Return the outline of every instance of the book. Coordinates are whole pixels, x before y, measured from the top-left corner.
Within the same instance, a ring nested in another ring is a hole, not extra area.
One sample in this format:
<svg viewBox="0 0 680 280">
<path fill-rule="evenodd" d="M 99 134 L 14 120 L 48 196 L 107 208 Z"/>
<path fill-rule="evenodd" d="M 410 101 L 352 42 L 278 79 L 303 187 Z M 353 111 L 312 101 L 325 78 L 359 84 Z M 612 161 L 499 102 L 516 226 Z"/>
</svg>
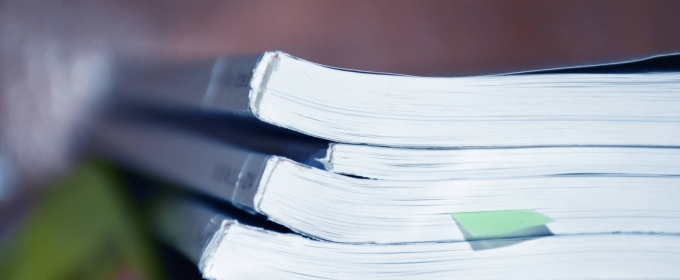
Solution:
<svg viewBox="0 0 680 280">
<path fill-rule="evenodd" d="M 241 117 L 209 118 L 205 116 L 143 106 L 131 110 L 132 104 L 125 104 L 125 108 L 117 108 L 115 118 L 132 120 L 149 120 L 166 126 L 171 125 L 188 133 L 203 135 L 236 146 L 266 154 L 280 155 L 303 164 L 340 174 L 373 179 L 406 180 L 486 179 L 497 178 L 546 176 L 680 176 L 680 147 L 655 147 L 639 146 L 627 147 L 605 146 L 531 147 L 451 148 L 423 149 L 384 147 L 330 142 Z M 120 114 L 122 110 L 127 110 L 127 114 Z"/>
<path fill-rule="evenodd" d="M 506 75 L 494 75 L 470 77 L 418 77 L 340 69 L 311 63 L 279 51 L 255 55 L 226 57 L 211 61 L 186 64 L 166 64 L 121 67 L 114 79 L 114 92 L 155 104 L 171 104 L 200 111 L 248 116 L 263 122 L 335 142 L 382 146 L 427 148 L 440 147 L 593 146 L 639 146 L 680 147 L 680 71 L 666 67 L 639 72 L 608 74 L 607 66 L 592 67 L 584 70 L 567 69 Z M 644 65 L 650 61 L 639 61 L 631 64 Z"/>
<path fill-rule="evenodd" d="M 376 179 L 395 180 L 419 180 L 478 179 L 544 176 L 675 176 L 680 175 L 680 149 L 676 147 L 538 147 L 447 149 L 407 149 L 388 147 L 380 147 L 339 143 L 330 143 L 325 157 L 317 159 L 324 165 L 324 169 L 336 173 Z"/>
<path fill-rule="evenodd" d="M 309 239 L 295 234 L 276 232 L 243 224 L 226 213 L 214 210 L 200 203 L 183 198 L 166 196 L 151 205 L 156 232 L 168 243 L 183 252 L 197 264 L 205 279 L 211 279 L 430 279 L 472 278 L 477 279 L 581 279 L 609 278 L 616 279 L 674 279 L 680 277 L 676 260 L 680 252 L 680 236 L 659 234 L 574 235 L 552 236 L 533 238 L 515 238 L 462 242 L 447 242 L 388 244 L 343 244 Z"/>
<path fill-rule="evenodd" d="M 675 263 L 680 245 L 680 208 L 677 204 L 680 166 L 680 97 L 680 56 L 664 56 L 629 63 L 473 77 L 418 77 L 340 69 L 311 63 L 278 51 L 256 55 L 220 58 L 215 61 L 153 64 L 119 68 L 112 90 L 131 108 L 141 104 L 141 113 L 96 126 L 93 137 L 96 150 L 138 172 L 178 185 L 188 192 L 153 205 L 159 236 L 193 260 L 207 279 L 255 278 L 333 279 L 348 278 L 577 278 L 679 278 Z M 225 201 L 237 207 L 225 213 Z M 252 219 L 270 221 L 252 224 Z"/>
<path fill-rule="evenodd" d="M 613 176 L 609 175 L 539 176 L 480 179 L 434 180 L 373 180 L 344 176 L 306 165 L 279 155 L 260 153 L 204 136 L 155 123 L 119 122 L 100 127 L 95 134 L 96 141 L 108 154 L 133 167 L 235 205 L 247 211 L 260 214 L 299 233 L 316 239 L 344 243 L 377 243 L 446 242 L 524 236 L 623 233 L 680 234 L 680 207 L 677 203 L 679 176 Z M 550 222 L 512 231 L 482 235 L 470 234 L 457 216 L 463 213 L 484 213 L 510 210 L 528 210 L 549 217 Z M 317 152 L 309 152 L 297 158 L 313 163 Z M 640 162 L 640 170 L 645 168 L 646 162 Z"/>
</svg>

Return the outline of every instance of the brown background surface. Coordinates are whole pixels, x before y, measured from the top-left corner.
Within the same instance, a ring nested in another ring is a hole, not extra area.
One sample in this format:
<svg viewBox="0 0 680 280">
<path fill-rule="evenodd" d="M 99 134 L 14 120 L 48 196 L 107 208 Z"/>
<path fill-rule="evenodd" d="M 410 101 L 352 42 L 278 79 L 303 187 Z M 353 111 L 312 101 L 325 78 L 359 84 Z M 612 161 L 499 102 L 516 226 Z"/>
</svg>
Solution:
<svg viewBox="0 0 680 280">
<path fill-rule="evenodd" d="M 94 1 L 6 0 L 2 5 L 3 42 L 15 48 L 35 39 L 54 41 L 64 44 L 106 48 L 123 52 L 147 55 L 156 54 L 190 57 L 280 49 L 309 60 L 340 67 L 419 74 L 478 74 L 602 62 L 680 50 L 680 1 L 444 1 L 299 1 L 180 1 L 154 0 Z"/>
</svg>

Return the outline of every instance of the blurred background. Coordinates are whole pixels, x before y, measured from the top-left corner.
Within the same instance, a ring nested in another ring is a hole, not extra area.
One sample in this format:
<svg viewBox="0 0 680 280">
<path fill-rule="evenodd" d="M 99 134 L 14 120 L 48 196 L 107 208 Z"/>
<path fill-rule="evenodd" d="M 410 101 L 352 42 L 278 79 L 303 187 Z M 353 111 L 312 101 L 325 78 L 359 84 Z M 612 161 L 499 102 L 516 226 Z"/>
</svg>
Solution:
<svg viewBox="0 0 680 280">
<path fill-rule="evenodd" d="M 130 59 L 197 60 L 221 55 L 253 53 L 269 50 L 281 50 L 310 61 L 337 67 L 428 76 L 459 76 L 501 73 L 537 69 L 615 62 L 680 51 L 680 1 L 419 1 L 195 1 L 125 0 L 113 1 L 1 0 L 0 5 L 0 243 L 35 242 L 21 237 L 22 228 L 40 202 L 55 194 L 49 186 L 66 185 L 64 178 L 82 158 L 81 137 L 106 104 L 102 104 L 111 63 L 122 57 Z M 154 272 L 144 273 L 106 273 L 105 279 L 138 279 L 172 277 L 173 273 Z M 0 251 L 0 260 L 16 259 L 10 250 Z M 154 271 L 167 271 L 162 265 Z"/>
</svg>

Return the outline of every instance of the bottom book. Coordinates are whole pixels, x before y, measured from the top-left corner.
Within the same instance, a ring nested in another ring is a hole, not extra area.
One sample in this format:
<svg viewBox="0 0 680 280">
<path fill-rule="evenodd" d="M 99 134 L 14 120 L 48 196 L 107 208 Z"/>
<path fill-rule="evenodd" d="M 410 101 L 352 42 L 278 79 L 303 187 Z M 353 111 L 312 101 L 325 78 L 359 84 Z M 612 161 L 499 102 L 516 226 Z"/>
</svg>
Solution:
<svg viewBox="0 0 680 280">
<path fill-rule="evenodd" d="M 607 234 L 546 236 L 534 238 L 513 238 L 464 242 L 442 242 L 387 244 L 356 244 L 338 243 L 315 240 L 294 234 L 271 231 L 243 224 L 228 215 L 211 209 L 198 202 L 178 197 L 167 197 L 153 204 L 153 218 L 160 237 L 193 260 L 207 279 L 455 279 L 594 279 L 680 279 L 680 236 L 657 234 Z"/>
</svg>

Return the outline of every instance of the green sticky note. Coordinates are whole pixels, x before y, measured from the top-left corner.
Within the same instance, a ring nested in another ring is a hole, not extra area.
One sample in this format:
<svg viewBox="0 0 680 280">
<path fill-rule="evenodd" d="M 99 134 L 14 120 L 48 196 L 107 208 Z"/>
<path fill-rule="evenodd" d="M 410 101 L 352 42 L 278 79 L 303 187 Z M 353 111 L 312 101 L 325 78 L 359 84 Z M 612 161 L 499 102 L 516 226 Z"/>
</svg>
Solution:
<svg viewBox="0 0 680 280">
<path fill-rule="evenodd" d="M 481 238 L 494 236 L 498 236 L 537 226 L 543 225 L 552 221 L 551 218 L 540 213 L 530 210 L 505 210 L 501 211 L 468 212 L 454 213 L 450 215 L 471 235 L 476 238 Z"/>
</svg>

